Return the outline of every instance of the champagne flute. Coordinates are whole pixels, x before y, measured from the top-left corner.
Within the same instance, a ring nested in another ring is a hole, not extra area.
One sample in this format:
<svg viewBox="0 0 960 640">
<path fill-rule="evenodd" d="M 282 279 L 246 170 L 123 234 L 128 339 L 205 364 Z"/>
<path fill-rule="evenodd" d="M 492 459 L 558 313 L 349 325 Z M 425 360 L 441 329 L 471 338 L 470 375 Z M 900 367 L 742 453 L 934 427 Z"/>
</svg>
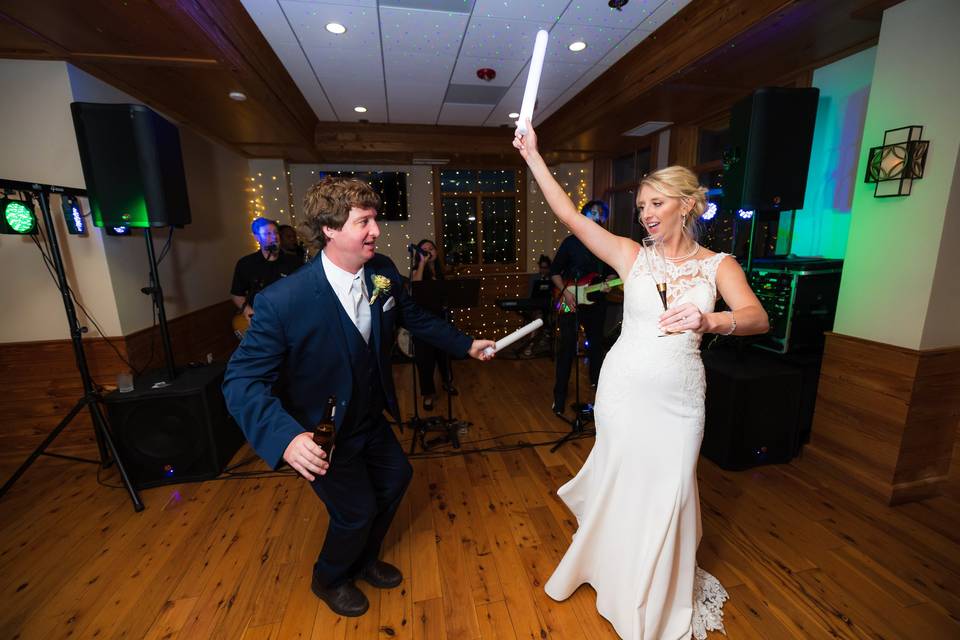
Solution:
<svg viewBox="0 0 960 640">
<path fill-rule="evenodd" d="M 642 241 L 647 267 L 656 285 L 657 290 L 661 300 L 664 311 L 668 310 L 667 293 L 667 263 L 663 248 L 663 244 L 659 237 L 647 236 Z M 664 337 L 672 335 L 679 335 L 675 333 L 662 331 L 657 337 Z"/>
</svg>

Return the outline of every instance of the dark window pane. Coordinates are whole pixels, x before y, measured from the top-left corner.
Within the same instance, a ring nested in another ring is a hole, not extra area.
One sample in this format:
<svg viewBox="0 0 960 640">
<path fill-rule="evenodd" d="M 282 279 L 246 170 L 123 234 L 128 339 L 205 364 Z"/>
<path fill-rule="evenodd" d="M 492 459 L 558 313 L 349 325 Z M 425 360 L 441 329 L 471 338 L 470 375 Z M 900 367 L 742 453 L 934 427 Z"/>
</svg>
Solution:
<svg viewBox="0 0 960 640">
<path fill-rule="evenodd" d="M 481 170 L 479 173 L 478 186 L 478 190 L 484 192 L 512 192 L 516 190 L 515 181 L 516 172 L 513 170 Z"/>
<path fill-rule="evenodd" d="M 443 197 L 441 201 L 443 225 L 444 255 L 446 263 L 450 265 L 463 264 L 477 264 L 477 222 L 476 199 L 472 197 Z"/>
<path fill-rule="evenodd" d="M 516 262 L 516 202 L 513 197 L 507 198 L 484 198 L 482 205 L 483 209 L 483 264 L 508 264 Z"/>
<path fill-rule="evenodd" d="M 729 129 L 715 131 L 700 129 L 699 133 L 698 150 L 698 164 L 722 159 L 723 151 L 730 143 Z"/>
<path fill-rule="evenodd" d="M 477 190 L 477 170 L 450 169 L 440 170 L 440 190 L 443 192 L 471 192 Z"/>
<path fill-rule="evenodd" d="M 614 185 L 636 183 L 636 175 L 635 154 L 630 154 L 614 159 L 613 164 L 613 181 Z"/>
<path fill-rule="evenodd" d="M 651 171 L 651 148 L 645 148 L 647 149 L 642 149 L 637 152 L 637 179 L 641 178 Z"/>
</svg>

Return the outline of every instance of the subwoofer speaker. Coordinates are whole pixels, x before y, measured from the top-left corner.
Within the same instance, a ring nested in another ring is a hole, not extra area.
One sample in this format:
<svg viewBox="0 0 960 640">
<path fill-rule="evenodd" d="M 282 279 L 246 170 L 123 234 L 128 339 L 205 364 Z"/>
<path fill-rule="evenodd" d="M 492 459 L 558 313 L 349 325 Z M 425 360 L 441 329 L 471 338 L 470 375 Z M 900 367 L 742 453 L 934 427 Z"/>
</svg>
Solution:
<svg viewBox="0 0 960 640">
<path fill-rule="evenodd" d="M 124 462 L 134 485 L 139 488 L 209 479 L 219 475 L 244 441 L 243 434 L 227 412 L 221 389 L 225 365 L 216 364 L 197 368 L 188 368 L 166 387 L 154 389 L 152 384 L 161 378 L 161 371 L 136 378 L 134 391 L 127 393 L 113 392 L 105 397 L 111 429 L 121 458 Z"/>
<path fill-rule="evenodd" d="M 75 102 L 71 106 L 83 172 L 95 224 L 102 227 L 145 227 L 182 226 L 191 222 L 178 128 L 146 106 L 133 104 L 103 104 Z"/>
<path fill-rule="evenodd" d="M 759 211 L 801 209 L 803 205 L 820 89 L 768 87 L 759 89 L 733 106 L 730 125 L 731 149 L 726 153 L 723 183 L 723 201 L 726 208 L 732 210 L 740 209 Z"/>
<path fill-rule="evenodd" d="M 702 353 L 706 376 L 706 418 L 701 453 L 724 469 L 737 470 L 765 464 L 789 462 L 796 454 L 800 444 L 800 417 L 803 379 L 801 370 L 784 362 L 774 355 L 752 350 L 742 352 L 719 350 L 707 350 Z"/>
</svg>

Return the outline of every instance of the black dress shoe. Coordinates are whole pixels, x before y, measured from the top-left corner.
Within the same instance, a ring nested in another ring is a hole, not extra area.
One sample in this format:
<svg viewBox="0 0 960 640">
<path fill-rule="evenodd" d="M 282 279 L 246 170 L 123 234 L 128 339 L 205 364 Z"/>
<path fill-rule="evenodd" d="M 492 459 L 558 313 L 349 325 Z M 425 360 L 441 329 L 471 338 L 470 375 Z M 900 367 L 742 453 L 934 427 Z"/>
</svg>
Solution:
<svg viewBox="0 0 960 640">
<path fill-rule="evenodd" d="M 452 384 L 448 384 L 444 383 L 442 386 L 445 392 L 452 396 L 458 396 L 459 394 L 458 390 Z"/>
<path fill-rule="evenodd" d="M 555 401 L 552 405 L 551 409 L 555 415 L 562 416 L 564 415 L 564 402 L 557 402 Z"/>
<path fill-rule="evenodd" d="M 352 583 L 348 582 L 336 587 L 321 587 L 314 578 L 311 588 L 314 594 L 320 599 L 325 602 L 334 613 L 348 617 L 357 617 L 362 615 L 369 609 L 369 602 L 366 596 Z"/>
<path fill-rule="evenodd" d="M 374 587 L 381 588 L 392 588 L 398 586 L 402 581 L 402 573 L 394 566 L 379 560 L 375 560 L 360 572 L 357 577 L 364 580 Z"/>
<path fill-rule="evenodd" d="M 422 401 L 424 410 L 428 411 L 432 410 L 434 405 L 434 401 L 432 397 L 424 396 Z"/>
</svg>

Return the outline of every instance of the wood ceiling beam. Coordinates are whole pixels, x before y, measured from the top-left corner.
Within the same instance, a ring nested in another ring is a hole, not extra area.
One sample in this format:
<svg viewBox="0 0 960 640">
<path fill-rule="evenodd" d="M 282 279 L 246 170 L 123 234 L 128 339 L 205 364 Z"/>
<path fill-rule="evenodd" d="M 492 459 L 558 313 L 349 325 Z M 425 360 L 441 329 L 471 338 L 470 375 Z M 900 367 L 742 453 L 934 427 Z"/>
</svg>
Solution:
<svg viewBox="0 0 960 640">
<path fill-rule="evenodd" d="M 596 79 L 576 97 L 548 118 L 540 127 L 545 143 L 552 145 L 571 139 L 585 131 L 603 125 L 605 119 L 633 104 L 648 92 L 698 60 L 724 46 L 739 35 L 778 11 L 793 4 L 796 0 L 702 0 L 688 5 Z M 619 129 L 627 130 L 639 123 L 619 121 Z"/>
</svg>

